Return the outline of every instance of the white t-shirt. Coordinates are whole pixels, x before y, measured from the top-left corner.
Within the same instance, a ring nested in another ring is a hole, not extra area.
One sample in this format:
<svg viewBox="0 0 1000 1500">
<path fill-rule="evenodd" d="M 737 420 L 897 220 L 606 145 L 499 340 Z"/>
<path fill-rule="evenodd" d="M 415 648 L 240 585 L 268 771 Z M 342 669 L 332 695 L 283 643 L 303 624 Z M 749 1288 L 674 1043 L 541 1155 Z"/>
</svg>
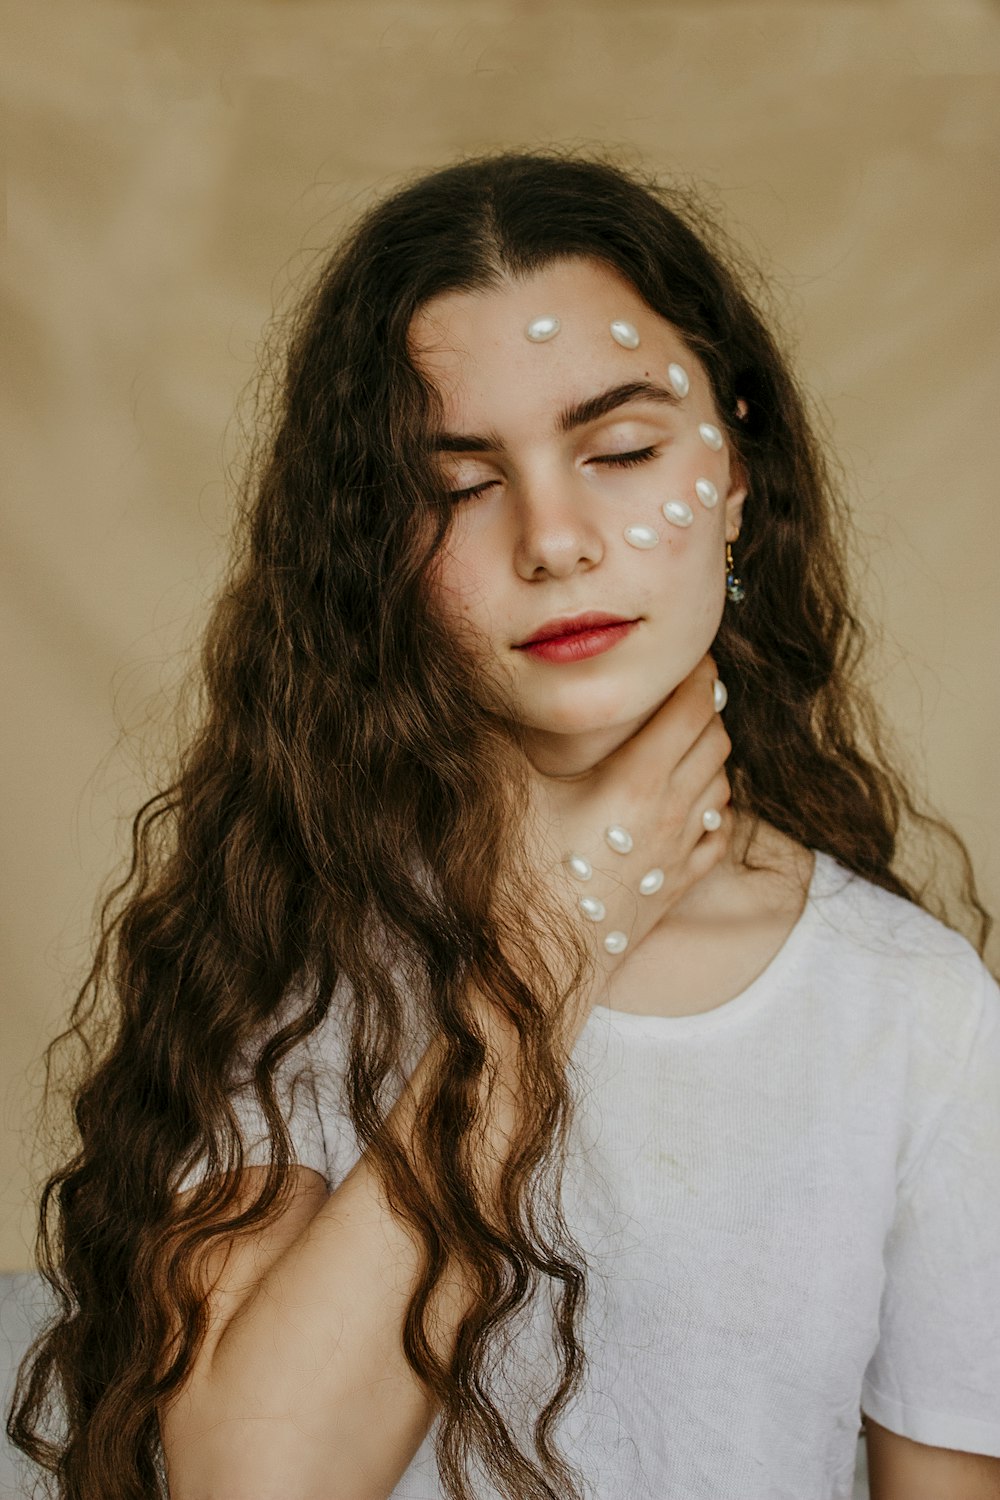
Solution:
<svg viewBox="0 0 1000 1500">
<path fill-rule="evenodd" d="M 736 998 L 709 1012 L 674 1018 L 636 1016 L 595 1006 L 572 1054 L 576 1112 L 562 1194 L 567 1224 L 587 1258 L 589 1291 L 581 1337 L 589 1361 L 585 1386 L 556 1429 L 559 1448 L 584 1474 L 591 1500 L 851 1500 L 861 1413 L 922 1444 L 1000 1456 L 1000 990 L 970 943 L 926 912 L 859 877 L 818 851 L 805 909 L 783 946 L 761 975 Z M 361 1154 L 338 1096 L 343 1054 L 330 1018 L 308 1042 L 319 1073 L 316 1087 L 297 1087 L 287 1115 L 298 1158 L 336 1187 Z M 506 1376 L 544 1405 L 556 1371 L 544 1294 L 520 1336 Z M 440 1500 L 433 1426 L 393 1493 L 394 1500 Z M 242 1105 L 250 1160 L 267 1160 L 266 1133 L 255 1110 Z M 510 1423 L 529 1455 L 532 1408 L 512 1400 Z M 497 1492 L 480 1477 L 477 1495 L 493 1500 Z"/>
</svg>

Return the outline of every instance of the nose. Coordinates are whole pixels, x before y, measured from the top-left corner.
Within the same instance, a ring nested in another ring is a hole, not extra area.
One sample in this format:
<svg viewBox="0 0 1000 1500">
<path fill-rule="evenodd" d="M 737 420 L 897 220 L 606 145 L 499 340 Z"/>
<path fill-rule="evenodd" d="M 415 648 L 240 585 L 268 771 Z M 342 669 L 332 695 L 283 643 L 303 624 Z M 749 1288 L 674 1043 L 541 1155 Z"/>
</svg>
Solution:
<svg viewBox="0 0 1000 1500">
<path fill-rule="evenodd" d="M 548 471 L 522 477 L 517 483 L 512 511 L 515 529 L 514 550 L 515 567 L 520 576 L 528 580 L 547 574 L 556 577 L 570 576 L 579 566 L 592 567 L 602 558 L 605 544 L 598 512 L 598 499 L 588 488 L 582 476 Z"/>
</svg>

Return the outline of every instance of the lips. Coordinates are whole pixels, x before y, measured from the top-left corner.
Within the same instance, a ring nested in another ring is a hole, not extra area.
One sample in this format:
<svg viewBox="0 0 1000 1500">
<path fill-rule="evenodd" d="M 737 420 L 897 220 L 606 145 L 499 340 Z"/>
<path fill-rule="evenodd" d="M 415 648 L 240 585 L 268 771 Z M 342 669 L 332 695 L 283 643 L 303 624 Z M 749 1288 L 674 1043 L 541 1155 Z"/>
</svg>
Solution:
<svg viewBox="0 0 1000 1500">
<path fill-rule="evenodd" d="M 580 633 L 584 631 L 633 622 L 633 618 L 614 615 L 602 612 L 588 612 L 572 617 L 558 617 L 545 623 L 531 636 L 518 644 L 517 649 L 539 642 L 558 638 Z"/>
</svg>

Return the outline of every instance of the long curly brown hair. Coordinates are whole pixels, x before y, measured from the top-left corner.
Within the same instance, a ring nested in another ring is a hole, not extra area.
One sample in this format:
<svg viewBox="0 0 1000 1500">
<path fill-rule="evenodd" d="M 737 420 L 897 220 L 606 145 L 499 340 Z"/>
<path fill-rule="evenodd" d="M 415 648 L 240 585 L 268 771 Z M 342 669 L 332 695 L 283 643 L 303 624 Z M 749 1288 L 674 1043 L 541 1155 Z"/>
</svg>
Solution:
<svg viewBox="0 0 1000 1500">
<path fill-rule="evenodd" d="M 41 1194 L 36 1260 L 60 1308 L 26 1354 L 8 1417 L 8 1436 L 67 1500 L 143 1500 L 166 1493 L 156 1413 L 188 1372 L 207 1325 L 198 1272 L 219 1236 L 268 1224 L 282 1207 L 292 1153 L 273 1078 L 280 1061 L 323 1022 L 335 997 L 349 1052 L 345 1101 L 357 1138 L 426 1248 L 425 1270 L 404 1325 L 405 1356 L 440 1404 L 436 1456 L 448 1496 L 469 1500 L 468 1462 L 477 1457 L 500 1492 L 517 1500 L 580 1496 L 579 1476 L 549 1439 L 554 1423 L 583 1380 L 585 1353 L 577 1337 L 588 1268 L 561 1215 L 559 1192 L 572 1099 L 551 1019 L 589 970 L 583 941 L 527 871 L 523 834 L 528 795 L 517 725 L 436 612 L 429 582 L 452 517 L 427 438 L 442 423 L 438 398 L 412 362 L 407 336 L 415 311 L 445 291 L 489 289 L 565 256 L 589 256 L 619 271 L 703 362 L 731 444 L 751 477 L 737 563 L 750 585 L 744 604 L 727 610 L 712 650 L 729 695 L 731 803 L 966 932 L 982 956 L 990 928 L 964 843 L 946 822 L 920 809 L 861 675 L 867 634 L 849 584 L 851 532 L 816 419 L 768 325 L 766 288 L 698 192 L 595 152 L 488 153 L 415 178 L 359 217 L 292 312 L 279 379 L 263 402 L 243 473 L 234 557 L 210 619 L 196 675 L 198 714 L 167 785 L 134 816 L 130 869 L 101 904 L 93 963 L 63 1030 L 44 1052 L 47 1099 L 57 1076 L 69 1083 L 76 1134 Z M 473 1129 L 484 1047 L 465 998 L 470 981 L 517 1027 L 528 1098 L 505 1189 L 504 1235 L 481 1207 L 460 1144 Z M 560 1376 L 534 1427 L 534 1453 L 520 1448 L 488 1386 L 505 1328 L 546 1283 Z M 418 1150 L 431 1175 L 418 1178 L 383 1127 L 406 1048 L 401 969 L 432 1034 L 449 1043 Z M 249 1211 L 235 1209 L 243 1147 L 227 1090 L 235 1056 L 250 1056 L 255 1090 L 272 1136 L 272 1164 Z M 462 1256 L 476 1292 L 451 1364 L 434 1356 L 423 1318 L 450 1255 Z M 181 1172 L 204 1153 L 213 1172 L 182 1211 L 173 1191 Z M 172 1310 L 185 1330 L 164 1369 Z M 53 1065 L 64 1042 L 82 1049 L 75 1067 Z M 545 1194 L 537 1177 L 556 1164 Z"/>
</svg>

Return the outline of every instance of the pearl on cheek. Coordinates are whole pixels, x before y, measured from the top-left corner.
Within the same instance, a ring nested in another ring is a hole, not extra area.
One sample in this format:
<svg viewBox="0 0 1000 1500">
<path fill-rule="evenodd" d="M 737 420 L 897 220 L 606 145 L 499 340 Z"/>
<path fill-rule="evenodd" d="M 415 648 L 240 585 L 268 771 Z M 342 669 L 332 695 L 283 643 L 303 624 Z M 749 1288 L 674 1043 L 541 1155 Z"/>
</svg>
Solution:
<svg viewBox="0 0 1000 1500">
<path fill-rule="evenodd" d="M 654 528 L 643 525 L 633 525 L 625 528 L 623 535 L 626 542 L 639 549 L 648 549 L 656 545 L 660 540 L 658 532 Z"/>
<path fill-rule="evenodd" d="M 666 519 L 674 525 L 686 528 L 692 524 L 694 517 L 691 507 L 681 500 L 672 499 L 663 503 L 661 509 Z"/>
</svg>

